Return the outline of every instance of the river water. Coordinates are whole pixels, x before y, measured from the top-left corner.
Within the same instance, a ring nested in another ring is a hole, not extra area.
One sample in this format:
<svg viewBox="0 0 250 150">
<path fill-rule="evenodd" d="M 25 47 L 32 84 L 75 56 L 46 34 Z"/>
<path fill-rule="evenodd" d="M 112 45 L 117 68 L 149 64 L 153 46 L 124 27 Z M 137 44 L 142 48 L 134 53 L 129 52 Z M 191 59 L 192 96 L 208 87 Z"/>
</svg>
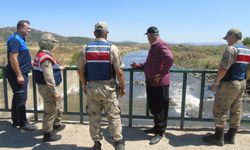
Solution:
<svg viewBox="0 0 250 150">
<path fill-rule="evenodd" d="M 186 117 L 198 117 L 199 106 L 200 98 L 200 79 L 195 78 L 192 74 L 188 74 L 187 82 L 186 105 L 186 109 L 185 113 Z M 171 73 L 170 76 L 171 83 L 170 86 L 170 97 L 176 106 L 170 105 L 169 116 L 175 117 L 180 116 L 181 111 L 182 89 L 182 81 L 183 73 Z M 145 78 L 143 72 L 135 72 L 134 75 L 134 79 L 138 84 L 134 84 L 134 98 L 136 113 L 142 113 L 145 107 L 146 100 L 146 96 L 145 85 L 139 83 L 144 83 Z M 203 118 L 212 118 L 212 107 L 214 99 L 214 92 L 209 89 L 210 84 L 206 82 L 205 85 L 204 101 Z M 129 68 L 131 63 L 134 62 L 138 63 L 145 62 L 148 53 L 145 49 L 140 51 L 134 51 L 129 53 L 123 57 L 123 61 L 125 64 L 125 68 Z M 244 109 L 243 118 L 250 118 L 250 105 L 249 101 L 244 101 Z M 125 102 L 128 98 L 128 94 L 120 100 Z M 129 81 L 129 73 L 126 73 L 126 79 L 128 85 Z M 127 90 L 128 92 L 128 87 Z"/>
<path fill-rule="evenodd" d="M 187 117 L 198 117 L 200 90 L 200 79 L 195 78 L 192 74 L 188 74 L 186 99 L 186 103 L 185 108 L 186 108 L 185 115 Z M 133 100 L 133 115 L 146 115 L 146 101 L 145 80 L 143 72 L 134 72 L 134 77 Z M 171 81 L 170 88 L 170 97 L 175 104 L 176 105 L 170 105 L 169 116 L 176 117 L 180 116 L 181 112 L 182 88 L 182 73 L 171 73 L 170 76 Z M 67 71 L 67 75 L 68 81 L 67 80 L 68 96 L 68 111 L 73 112 L 79 112 L 79 87 L 78 76 L 76 71 Z M 145 60 L 149 51 L 143 50 L 139 51 L 134 51 L 129 53 L 125 55 L 122 59 L 125 65 L 125 68 L 129 68 L 132 62 L 140 63 L 145 61 Z M 205 118 L 212 118 L 212 108 L 214 97 L 214 92 L 208 89 L 209 83 L 205 83 L 205 88 L 203 116 Z M 120 98 L 120 103 L 122 114 L 128 114 L 129 110 L 129 72 L 125 72 L 126 84 L 126 88 L 127 94 Z M 249 101 L 244 101 L 244 109 L 243 118 L 250 118 L 250 105 Z M 29 90 L 28 107 L 32 108 L 33 104 L 32 99 L 33 99 L 32 90 L 32 84 L 30 81 Z M 3 108 L 3 99 L 2 80 L 0 83 L 0 108 Z M 11 106 L 11 97 L 12 95 L 11 90 L 8 85 L 9 107 Z M 40 96 L 38 96 L 38 104 L 42 105 L 42 100 Z M 61 84 L 60 90 L 63 98 L 63 90 Z M 86 96 L 84 94 L 84 105 L 86 101 Z"/>
</svg>

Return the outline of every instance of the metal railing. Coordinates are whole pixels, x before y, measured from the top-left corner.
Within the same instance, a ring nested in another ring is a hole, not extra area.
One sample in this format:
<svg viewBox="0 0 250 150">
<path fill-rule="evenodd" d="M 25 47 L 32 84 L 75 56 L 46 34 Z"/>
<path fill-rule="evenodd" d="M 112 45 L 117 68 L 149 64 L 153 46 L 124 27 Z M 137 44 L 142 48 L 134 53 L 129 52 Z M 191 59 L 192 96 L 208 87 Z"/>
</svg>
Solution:
<svg viewBox="0 0 250 150">
<path fill-rule="evenodd" d="M 177 69 L 171 69 L 170 72 L 173 73 L 179 73 L 183 74 L 182 79 L 182 94 L 181 109 L 181 113 L 180 117 L 170 117 L 167 119 L 172 120 L 180 120 L 180 129 L 183 130 L 185 121 L 213 121 L 213 119 L 211 118 L 203 118 L 202 113 L 203 109 L 204 95 L 206 78 L 206 74 L 213 74 L 217 72 L 216 70 L 197 70 Z M 201 75 L 200 90 L 200 100 L 198 117 L 195 118 L 185 117 L 186 94 L 187 84 L 187 78 L 189 73 L 196 73 Z M 124 118 L 128 118 L 128 126 L 131 127 L 133 123 L 133 119 L 152 119 L 152 116 L 149 115 L 149 109 L 147 104 L 146 107 L 146 111 L 145 115 L 134 115 L 133 112 L 133 102 L 134 72 L 141 72 L 144 70 L 140 69 L 125 68 L 124 70 L 125 72 L 129 72 L 129 110 L 128 114 L 122 114 L 123 119 Z M 86 114 L 87 115 L 83 108 L 84 108 L 83 104 L 84 100 L 83 98 L 82 87 L 80 82 L 78 79 L 79 85 L 79 112 L 72 112 L 68 111 L 68 99 L 67 90 L 68 92 L 67 85 L 67 71 L 75 71 L 78 69 L 75 67 L 69 67 L 64 70 L 63 71 L 63 81 L 64 103 L 64 114 L 73 115 L 79 115 L 80 119 L 80 123 L 83 123 L 83 118 Z M 4 66 L 0 66 L 0 67 L 3 71 L 3 75 L 4 103 L 4 108 L 0 108 L 0 111 L 10 112 L 8 101 L 7 87 L 7 83 L 5 71 L 5 67 Z M 34 120 L 38 122 L 38 113 L 42 113 L 43 111 L 38 110 L 37 101 L 37 94 L 36 85 L 33 81 L 33 110 L 27 110 L 27 112 L 35 113 L 34 114 Z M 250 122 L 250 120 L 243 119 L 242 122 Z"/>
</svg>

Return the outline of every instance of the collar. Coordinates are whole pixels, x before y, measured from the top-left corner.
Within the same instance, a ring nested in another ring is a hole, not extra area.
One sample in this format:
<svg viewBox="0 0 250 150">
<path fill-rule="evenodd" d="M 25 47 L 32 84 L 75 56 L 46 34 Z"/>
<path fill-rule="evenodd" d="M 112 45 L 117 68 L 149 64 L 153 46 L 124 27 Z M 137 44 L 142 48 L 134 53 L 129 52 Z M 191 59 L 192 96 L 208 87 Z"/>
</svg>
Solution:
<svg viewBox="0 0 250 150">
<path fill-rule="evenodd" d="M 158 37 L 156 41 L 150 45 L 155 45 L 161 41 L 160 37 Z"/>
<path fill-rule="evenodd" d="M 102 38 L 95 38 L 95 41 L 102 41 L 106 42 L 108 41 Z"/>
<path fill-rule="evenodd" d="M 239 44 L 243 44 L 242 40 L 238 40 L 237 42 L 233 44 L 233 46 Z"/>
<path fill-rule="evenodd" d="M 20 34 L 21 33 L 16 32 L 13 34 L 15 34 L 25 41 L 25 37 Z"/>
<path fill-rule="evenodd" d="M 39 52 L 44 52 L 48 54 L 49 55 L 51 55 L 51 52 L 48 50 L 39 50 Z"/>
</svg>

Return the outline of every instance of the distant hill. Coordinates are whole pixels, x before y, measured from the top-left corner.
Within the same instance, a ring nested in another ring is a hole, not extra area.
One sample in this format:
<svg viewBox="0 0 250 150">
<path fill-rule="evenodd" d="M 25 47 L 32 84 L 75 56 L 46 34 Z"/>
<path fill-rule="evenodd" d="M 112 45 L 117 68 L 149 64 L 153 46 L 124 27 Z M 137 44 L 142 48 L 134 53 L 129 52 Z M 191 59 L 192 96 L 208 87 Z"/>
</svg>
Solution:
<svg viewBox="0 0 250 150">
<path fill-rule="evenodd" d="M 93 38 L 84 37 L 74 36 L 63 36 L 53 33 L 52 33 L 59 42 L 63 44 L 67 43 L 78 44 L 85 44 L 91 41 L 93 41 Z M 4 28 L 0 28 L 0 42 L 3 41 L 5 41 L 6 42 L 8 38 L 12 33 L 16 31 L 16 27 L 2 27 Z M 48 32 L 46 31 L 42 31 L 35 29 L 31 29 L 31 33 L 30 34 L 26 39 L 27 41 L 32 43 L 33 42 L 38 42 L 38 41 L 43 33 Z M 132 45 L 145 45 L 145 43 L 141 43 L 129 41 L 119 42 L 113 42 L 112 40 L 112 43 L 119 45 L 123 45 L 127 46 Z"/>
<path fill-rule="evenodd" d="M 53 33 L 52 33 L 59 42 L 63 44 L 67 43 L 78 44 L 85 44 L 91 41 L 93 41 L 93 38 L 84 37 L 76 36 L 63 36 Z M 196 46 L 218 46 L 223 45 L 226 43 L 214 42 L 199 43 L 191 42 L 185 43 L 181 43 L 167 42 L 171 45 L 179 45 Z M 12 33 L 16 31 L 16 27 L 2 27 L 4 28 L 0 28 L 0 42 L 4 41 L 6 42 L 8 38 Z M 30 35 L 26 38 L 28 42 L 38 42 L 38 41 L 43 33 L 47 32 L 49 31 L 43 31 L 35 29 L 31 29 L 31 31 Z M 111 41 L 112 43 L 118 45 L 123 46 L 140 45 L 138 46 L 148 45 L 148 43 L 142 43 L 131 41 L 125 41 L 119 42 Z"/>
<path fill-rule="evenodd" d="M 60 43 L 68 43 L 79 44 L 83 44 L 89 42 L 93 40 L 93 38 L 81 37 L 69 37 L 58 35 L 59 34 L 52 33 L 55 37 Z M 3 27 L 5 28 L 0 28 L 0 40 L 2 40 L 7 41 L 8 37 L 14 32 L 16 31 L 16 28 L 14 27 Z M 27 41 L 30 42 L 38 42 L 38 41 L 43 33 L 47 32 L 46 31 L 42 31 L 35 29 L 31 29 L 31 33 L 30 34 L 27 38 Z"/>
<path fill-rule="evenodd" d="M 217 46 L 224 45 L 227 43 L 217 42 L 202 42 L 200 43 L 191 42 L 187 43 L 180 43 L 183 45 L 197 46 Z"/>
</svg>

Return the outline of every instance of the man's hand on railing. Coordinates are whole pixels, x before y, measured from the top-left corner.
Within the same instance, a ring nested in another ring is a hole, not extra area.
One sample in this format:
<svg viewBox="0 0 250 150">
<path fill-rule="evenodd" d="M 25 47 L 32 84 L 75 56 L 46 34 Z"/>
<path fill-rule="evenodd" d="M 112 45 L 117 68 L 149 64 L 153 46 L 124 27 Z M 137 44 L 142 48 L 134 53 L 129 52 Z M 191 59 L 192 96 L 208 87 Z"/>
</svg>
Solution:
<svg viewBox="0 0 250 150">
<path fill-rule="evenodd" d="M 62 65 L 61 67 L 60 65 L 60 70 L 64 70 L 66 68 L 70 66 L 68 65 Z"/>
<path fill-rule="evenodd" d="M 134 62 L 133 62 L 129 65 L 133 68 L 141 68 L 141 64 L 137 64 Z"/>
</svg>

